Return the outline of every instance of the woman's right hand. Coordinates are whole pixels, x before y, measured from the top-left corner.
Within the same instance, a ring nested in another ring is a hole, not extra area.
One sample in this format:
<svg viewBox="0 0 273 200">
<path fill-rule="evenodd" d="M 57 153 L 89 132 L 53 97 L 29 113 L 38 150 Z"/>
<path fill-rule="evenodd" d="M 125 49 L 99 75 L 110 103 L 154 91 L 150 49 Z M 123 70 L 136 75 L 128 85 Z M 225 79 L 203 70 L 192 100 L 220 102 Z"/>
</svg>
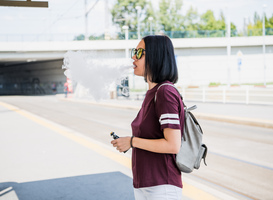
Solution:
<svg viewBox="0 0 273 200">
<path fill-rule="evenodd" d="M 112 143 L 113 147 L 117 147 L 116 148 L 119 152 L 123 152 L 129 150 L 131 147 L 130 140 L 131 142 L 131 137 L 127 136 L 128 137 L 121 137 L 117 139 L 111 141 L 111 145 Z"/>
</svg>

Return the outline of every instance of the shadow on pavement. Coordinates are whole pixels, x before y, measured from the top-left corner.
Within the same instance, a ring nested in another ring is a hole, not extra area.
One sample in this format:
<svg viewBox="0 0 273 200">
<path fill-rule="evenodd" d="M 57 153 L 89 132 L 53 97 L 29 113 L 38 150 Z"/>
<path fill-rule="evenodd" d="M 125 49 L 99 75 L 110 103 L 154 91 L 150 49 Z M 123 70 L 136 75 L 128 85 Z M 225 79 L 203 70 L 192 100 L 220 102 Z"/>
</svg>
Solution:
<svg viewBox="0 0 273 200">
<path fill-rule="evenodd" d="M 4 199 L 17 200 L 47 200 L 51 199 L 80 200 L 90 199 L 95 200 L 104 200 L 108 199 L 115 200 L 129 200 L 134 199 L 132 180 L 131 178 L 119 172 L 113 172 L 109 173 L 97 174 L 71 177 L 37 181 L 21 183 L 9 182 L 4 183 L 0 183 L 0 200 Z"/>
</svg>

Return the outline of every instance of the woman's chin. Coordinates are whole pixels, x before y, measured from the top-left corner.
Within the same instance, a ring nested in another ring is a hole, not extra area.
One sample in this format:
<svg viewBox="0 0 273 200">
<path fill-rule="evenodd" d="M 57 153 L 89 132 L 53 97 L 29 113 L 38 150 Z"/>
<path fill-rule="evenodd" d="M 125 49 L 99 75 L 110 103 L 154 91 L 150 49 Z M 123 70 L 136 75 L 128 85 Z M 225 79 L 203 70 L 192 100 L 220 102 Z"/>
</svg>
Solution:
<svg viewBox="0 0 273 200">
<path fill-rule="evenodd" d="M 139 76 L 141 76 L 140 72 L 139 74 L 135 69 L 134 71 L 134 75 Z"/>
<path fill-rule="evenodd" d="M 137 75 L 138 75 L 138 70 L 137 72 L 136 67 L 134 67 L 134 74 Z"/>
</svg>

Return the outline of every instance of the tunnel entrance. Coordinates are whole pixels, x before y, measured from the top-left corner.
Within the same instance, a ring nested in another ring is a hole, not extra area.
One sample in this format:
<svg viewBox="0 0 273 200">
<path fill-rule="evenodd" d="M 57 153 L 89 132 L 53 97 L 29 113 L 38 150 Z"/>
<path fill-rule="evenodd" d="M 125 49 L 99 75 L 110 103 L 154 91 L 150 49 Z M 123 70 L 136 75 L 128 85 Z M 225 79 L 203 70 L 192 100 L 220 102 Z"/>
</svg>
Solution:
<svg viewBox="0 0 273 200">
<path fill-rule="evenodd" d="M 19 64 L 12 65 L 0 66 L 0 95 L 44 95 L 62 93 L 64 92 L 64 83 L 66 82 L 66 78 L 63 72 L 62 65 L 63 60 L 51 60 L 53 61 L 34 62 Z"/>
</svg>

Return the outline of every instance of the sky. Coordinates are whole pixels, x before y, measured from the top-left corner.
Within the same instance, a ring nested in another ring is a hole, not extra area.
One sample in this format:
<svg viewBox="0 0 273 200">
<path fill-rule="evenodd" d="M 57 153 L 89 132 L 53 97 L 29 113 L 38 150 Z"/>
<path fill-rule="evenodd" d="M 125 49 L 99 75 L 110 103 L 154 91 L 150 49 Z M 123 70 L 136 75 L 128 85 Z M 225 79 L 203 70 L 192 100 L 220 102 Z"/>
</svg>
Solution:
<svg viewBox="0 0 273 200">
<path fill-rule="evenodd" d="M 85 0 L 48 0 L 49 4 L 49 8 L 35 8 L 13 7 L 0 7 L 0 41 L 6 40 L 12 38 L 11 36 L 21 36 L 21 38 L 27 38 L 32 35 L 42 37 L 53 35 L 57 36 L 60 35 L 69 37 L 72 35 L 78 35 L 85 32 L 84 9 L 84 4 Z M 255 10 L 261 17 L 263 10 L 263 4 L 267 5 L 265 9 L 267 17 L 271 17 L 273 14 L 273 0 L 184 0 L 183 3 L 182 13 L 185 13 L 192 5 L 201 14 L 210 9 L 214 11 L 215 17 L 219 18 L 221 10 L 226 14 L 228 8 L 231 21 L 237 26 L 237 30 L 242 30 L 245 18 L 252 21 Z M 108 28 L 110 32 L 114 32 L 118 30 L 112 25 L 110 13 L 106 21 L 105 15 L 105 0 L 99 0 L 98 2 L 88 15 L 88 33 L 98 35 L 104 33 L 107 22 L 108 24 Z M 114 0 L 108 0 L 108 6 L 110 9 L 116 1 Z M 88 4 L 93 5 L 98 0 L 88 0 Z M 157 10 L 158 0 L 152 0 L 153 4 Z"/>
</svg>

